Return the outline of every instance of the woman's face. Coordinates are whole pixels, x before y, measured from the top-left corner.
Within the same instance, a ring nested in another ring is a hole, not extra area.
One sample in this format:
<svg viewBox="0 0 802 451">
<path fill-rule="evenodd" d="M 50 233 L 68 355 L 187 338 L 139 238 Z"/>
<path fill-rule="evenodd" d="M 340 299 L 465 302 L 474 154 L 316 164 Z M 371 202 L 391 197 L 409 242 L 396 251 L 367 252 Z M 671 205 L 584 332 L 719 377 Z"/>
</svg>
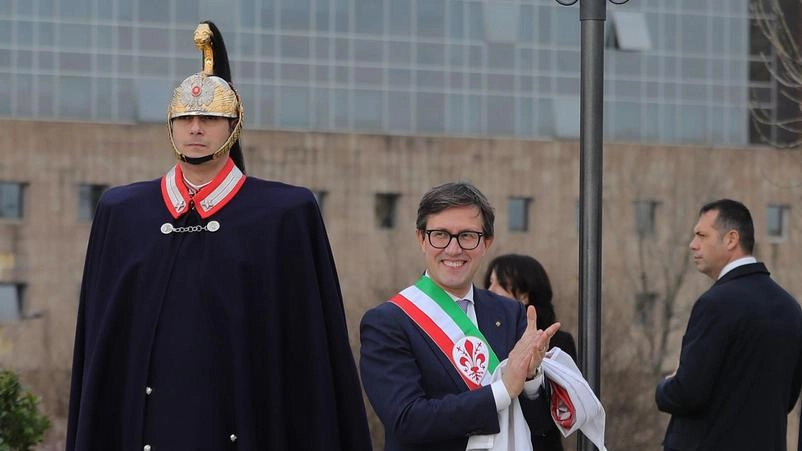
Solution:
<svg viewBox="0 0 802 451">
<path fill-rule="evenodd" d="M 490 276 L 490 285 L 488 288 L 488 290 L 499 295 L 514 299 L 521 301 L 521 300 L 516 298 L 515 296 L 499 283 L 494 269 Z"/>
</svg>

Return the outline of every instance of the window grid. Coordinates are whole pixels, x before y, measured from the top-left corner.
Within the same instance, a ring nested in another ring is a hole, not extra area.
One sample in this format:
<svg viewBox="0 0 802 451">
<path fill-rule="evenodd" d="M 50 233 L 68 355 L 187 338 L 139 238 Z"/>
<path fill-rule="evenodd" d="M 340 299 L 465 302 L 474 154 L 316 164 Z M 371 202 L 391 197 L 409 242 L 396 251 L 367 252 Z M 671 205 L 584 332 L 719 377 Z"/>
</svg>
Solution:
<svg viewBox="0 0 802 451">
<path fill-rule="evenodd" d="M 578 8 L 556 8 L 551 0 L 519 0 L 519 11 L 535 22 L 530 36 L 521 25 L 508 70 L 491 67 L 490 49 L 495 45 L 484 40 L 482 0 L 443 1 L 443 35 L 420 36 L 419 0 L 409 2 L 411 33 L 391 33 L 390 0 L 382 0 L 381 33 L 356 32 L 356 0 L 310 0 L 308 9 L 310 30 L 282 29 L 282 1 L 262 2 L 241 2 L 253 11 L 243 11 L 235 20 L 242 25 L 225 30 L 236 83 L 252 85 L 251 98 L 244 98 L 250 128 L 280 127 L 332 131 L 388 131 L 394 133 L 510 136 L 527 138 L 554 136 L 544 106 L 566 95 L 578 95 Z M 134 90 L 130 86 L 156 77 L 176 84 L 185 77 L 186 61 L 198 59 L 189 39 L 196 22 L 179 16 L 176 1 L 168 1 L 171 18 L 163 23 L 139 22 L 140 6 L 119 0 L 110 0 L 106 5 L 92 1 L 89 17 L 61 17 L 62 2 L 57 2 L 55 18 L 40 14 L 0 15 L 11 27 L 11 42 L 0 41 L 0 52 L 9 51 L 13 61 L 32 57 L 29 68 L 13 64 L 0 68 L 0 79 L 10 81 L 9 114 L 15 117 L 88 119 L 97 121 L 130 122 L 135 120 Z M 746 0 L 734 0 L 725 7 L 684 9 L 681 3 L 647 0 L 626 6 L 626 11 L 644 13 L 654 48 L 630 59 L 615 50 L 606 51 L 607 108 L 613 112 L 630 109 L 640 122 L 632 125 L 625 116 L 607 115 L 606 137 L 616 139 L 682 142 L 746 144 L 748 90 L 755 85 L 743 76 L 750 59 L 746 38 L 749 15 Z M 365 89 L 379 100 L 381 118 L 359 125 L 355 119 L 362 105 L 356 90 Z M 437 124 L 415 122 L 420 115 L 418 97 L 442 96 L 444 107 Z M 70 50 L 61 44 L 67 27 L 88 27 L 92 46 Z M 376 40 L 383 55 L 375 62 L 355 61 L 355 44 L 364 39 Z M 309 56 L 296 58 L 282 53 L 280 42 L 286 37 L 309 38 Z M 310 116 L 298 124 L 286 120 L 284 106 L 294 102 L 294 87 L 307 93 L 301 111 Z M 153 27 L 165 30 L 168 39 L 163 51 L 140 49 L 140 40 Z M 424 64 L 418 61 L 421 45 L 443 46 L 442 61 Z M 389 56 L 391 42 L 410 43 L 410 62 L 392 61 Z M 356 83 L 355 72 L 376 68 L 382 79 L 368 89 Z M 430 70 L 445 79 L 439 87 L 423 87 L 415 74 Z M 413 78 L 409 86 L 393 85 L 390 72 L 409 69 Z M 287 64 L 309 71 L 309 81 L 288 79 Z M 508 75 L 512 91 L 490 89 L 489 80 Z M 492 95 L 511 105 L 503 120 L 498 120 Z M 400 106 L 392 103 L 392 93 L 409 93 L 409 101 Z M 269 24 L 259 24 L 262 8 L 273 7 Z M 165 75 L 147 73 L 148 67 L 164 61 Z M 20 41 L 23 26 L 33 28 L 31 43 Z M 391 124 L 390 115 L 395 109 L 406 118 L 401 124 Z M 344 59 L 336 58 L 338 39 L 347 47 Z M 238 78 L 242 63 L 252 64 L 252 73 Z M 42 41 L 47 29 L 53 26 L 54 44 Z M 252 41 L 251 52 L 241 51 L 240 38 Z M 86 93 L 86 106 L 82 106 L 73 86 Z M 647 57 L 655 61 L 655 73 L 647 74 Z M 86 67 L 73 65 L 75 57 L 87 57 Z M 530 52 L 531 66 L 523 64 L 523 51 Z M 683 50 L 683 42 L 698 42 L 700 46 Z M 315 57 L 321 45 L 327 47 L 327 56 Z M 337 16 L 338 4 L 347 7 L 345 16 Z M 689 22 L 704 24 L 699 31 L 690 28 Z M 462 82 L 455 82 L 449 74 L 460 74 Z M 475 51 L 478 58 L 478 67 L 470 63 Z M 646 85 L 655 86 L 655 95 L 648 94 Z M 572 69 L 560 68 L 561 62 L 570 62 Z M 343 66 L 344 79 L 338 80 L 339 66 Z M 698 116 L 703 124 L 696 124 L 688 118 Z M 340 19 L 347 19 L 349 29 L 342 28 Z M 123 5 L 131 9 L 131 17 L 123 13 Z M 110 43 L 103 38 L 110 28 Z M 541 32 L 543 23 L 552 24 Z M 657 130 L 647 131 L 647 123 Z M 454 29 L 464 37 L 453 36 Z M 325 16 L 326 25 L 317 21 Z"/>
</svg>

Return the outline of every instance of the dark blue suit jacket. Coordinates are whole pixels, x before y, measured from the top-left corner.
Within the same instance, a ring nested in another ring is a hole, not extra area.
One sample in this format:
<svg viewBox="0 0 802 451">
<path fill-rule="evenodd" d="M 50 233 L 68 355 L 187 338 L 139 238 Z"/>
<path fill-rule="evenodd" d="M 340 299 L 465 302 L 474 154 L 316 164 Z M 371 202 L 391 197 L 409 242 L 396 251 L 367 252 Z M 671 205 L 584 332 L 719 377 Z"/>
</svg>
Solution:
<svg viewBox="0 0 802 451">
<path fill-rule="evenodd" d="M 769 273 L 761 262 L 735 268 L 720 279 L 694 303 L 683 342 L 677 374 L 660 382 L 656 390 L 656 401 L 659 409 L 672 415 L 663 444 L 666 450 L 786 451 L 786 415 L 795 405 L 802 381 L 802 312 L 796 300 L 769 277 Z"/>
<path fill-rule="evenodd" d="M 426 450 L 449 451 L 464 451 L 468 435 L 499 433 L 498 416 L 491 387 L 486 386 L 470 392 L 450 362 L 428 336 L 394 304 L 385 302 L 365 313 L 361 323 L 361 353 L 360 368 L 364 388 L 372 405 L 385 427 L 385 451 L 417 451 Z M 474 287 L 474 303 L 478 326 L 501 361 L 505 359 L 526 328 L 526 316 L 523 304 Z M 520 395 L 521 405 L 529 422 L 537 411 L 547 410 L 546 396 L 542 393 L 538 400 L 529 400 Z"/>
</svg>

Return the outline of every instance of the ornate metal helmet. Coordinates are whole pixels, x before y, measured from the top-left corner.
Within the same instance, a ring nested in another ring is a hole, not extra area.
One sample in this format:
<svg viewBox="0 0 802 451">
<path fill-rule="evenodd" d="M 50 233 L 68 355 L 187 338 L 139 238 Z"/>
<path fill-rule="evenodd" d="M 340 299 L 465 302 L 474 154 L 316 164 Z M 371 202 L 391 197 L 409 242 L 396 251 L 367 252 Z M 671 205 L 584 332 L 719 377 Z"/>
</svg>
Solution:
<svg viewBox="0 0 802 451">
<path fill-rule="evenodd" d="M 193 164 L 199 164 L 219 157 L 230 151 L 235 164 L 244 172 L 244 165 L 238 139 L 242 128 L 244 113 L 240 97 L 230 82 L 230 73 L 227 56 L 222 37 L 214 24 L 210 22 L 202 22 L 196 29 L 194 35 L 195 46 L 203 53 L 203 71 L 187 77 L 174 91 L 168 110 L 168 127 L 171 143 L 178 159 Z M 179 117 L 195 115 L 214 116 L 236 119 L 236 123 L 226 142 L 215 153 L 202 157 L 188 157 L 180 152 L 173 139 L 172 120 Z"/>
</svg>

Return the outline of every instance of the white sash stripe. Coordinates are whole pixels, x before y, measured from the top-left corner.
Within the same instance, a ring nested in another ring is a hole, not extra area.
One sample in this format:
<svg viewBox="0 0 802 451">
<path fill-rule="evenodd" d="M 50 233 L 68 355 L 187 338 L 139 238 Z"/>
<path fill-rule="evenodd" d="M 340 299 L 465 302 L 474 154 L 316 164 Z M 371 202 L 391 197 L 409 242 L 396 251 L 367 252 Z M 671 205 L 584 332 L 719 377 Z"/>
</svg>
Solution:
<svg viewBox="0 0 802 451">
<path fill-rule="evenodd" d="M 416 306 L 438 326 L 452 342 L 453 344 L 457 344 L 461 340 L 467 336 L 457 323 L 431 298 L 416 286 L 412 285 L 399 293 L 406 298 Z M 488 369 L 479 385 L 486 385 L 492 381 L 492 375 Z M 489 343 L 484 343 L 485 346 L 489 348 L 485 352 L 490 351 Z M 452 356 L 446 356 L 451 360 Z"/>
</svg>

